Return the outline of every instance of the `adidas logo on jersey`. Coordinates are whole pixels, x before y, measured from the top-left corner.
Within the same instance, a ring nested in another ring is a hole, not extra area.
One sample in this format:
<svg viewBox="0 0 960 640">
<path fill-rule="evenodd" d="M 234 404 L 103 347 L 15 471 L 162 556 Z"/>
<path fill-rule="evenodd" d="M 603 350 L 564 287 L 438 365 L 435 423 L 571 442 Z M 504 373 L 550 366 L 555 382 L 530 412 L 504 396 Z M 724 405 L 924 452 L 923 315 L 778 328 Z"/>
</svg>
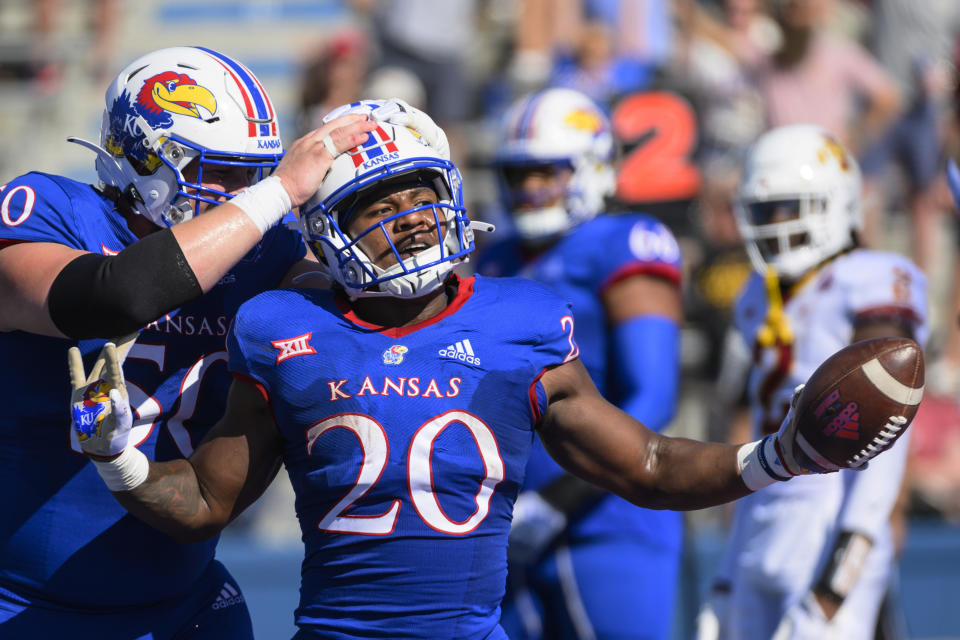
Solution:
<svg viewBox="0 0 960 640">
<path fill-rule="evenodd" d="M 474 351 L 468 338 L 450 345 L 445 348 L 438 351 L 440 356 L 454 359 L 463 362 L 478 366 L 482 363 Z"/>
<path fill-rule="evenodd" d="M 244 602 L 244 596 L 234 587 L 228 583 L 224 583 L 223 587 L 212 605 L 212 609 L 217 610 L 226 608 Z"/>
</svg>

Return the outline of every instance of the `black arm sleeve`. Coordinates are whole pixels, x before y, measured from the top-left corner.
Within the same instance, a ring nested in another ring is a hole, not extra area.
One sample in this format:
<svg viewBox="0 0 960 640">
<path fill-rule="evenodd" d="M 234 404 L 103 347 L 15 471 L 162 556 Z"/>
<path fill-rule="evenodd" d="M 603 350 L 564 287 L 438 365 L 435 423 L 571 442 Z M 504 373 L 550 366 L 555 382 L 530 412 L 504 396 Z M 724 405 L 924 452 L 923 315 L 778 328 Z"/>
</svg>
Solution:
<svg viewBox="0 0 960 640">
<path fill-rule="evenodd" d="M 110 338 L 131 333 L 164 314 L 202 295 L 203 291 L 171 230 L 167 229 L 150 234 L 114 256 L 105 256 L 89 253 L 78 257 L 64 267 L 51 285 L 48 302 L 50 316 L 57 328 L 68 337 L 79 339 L 94 338 Z"/>
</svg>

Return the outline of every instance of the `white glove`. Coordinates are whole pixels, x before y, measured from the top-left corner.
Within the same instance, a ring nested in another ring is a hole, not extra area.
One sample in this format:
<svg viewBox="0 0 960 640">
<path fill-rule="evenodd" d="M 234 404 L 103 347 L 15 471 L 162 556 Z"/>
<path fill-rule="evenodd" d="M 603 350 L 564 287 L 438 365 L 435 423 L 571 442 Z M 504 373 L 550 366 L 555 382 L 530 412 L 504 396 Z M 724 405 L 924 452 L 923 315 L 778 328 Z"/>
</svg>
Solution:
<svg viewBox="0 0 960 640">
<path fill-rule="evenodd" d="M 801 450 L 796 440 L 797 430 L 795 407 L 804 385 L 800 385 L 795 388 L 790 408 L 777 433 L 765 437 L 761 440 L 744 445 L 738 450 L 737 460 L 743 483 L 753 492 L 778 481 L 784 481 L 801 474 L 818 473 L 826 473 L 839 470 L 839 467 L 826 461 L 822 464 L 817 464 Z"/>
<path fill-rule="evenodd" d="M 729 590 L 722 590 L 712 589 L 706 601 L 702 605 L 695 622 L 696 629 L 695 640 L 722 640 L 726 637 L 727 617 L 729 605 Z"/>
<path fill-rule="evenodd" d="M 830 623 L 813 594 L 808 592 L 804 599 L 787 609 L 771 640 L 830 640 L 836 637 Z"/>
<path fill-rule="evenodd" d="M 776 451 L 783 467 L 792 475 L 797 475 L 813 473 L 826 473 L 837 471 L 841 468 L 825 460 L 819 463 L 803 452 L 796 440 L 797 426 L 795 416 L 795 409 L 801 392 L 805 385 L 801 384 L 795 388 L 790 408 L 776 435 Z"/>
<path fill-rule="evenodd" d="M 526 565 L 533 564 L 548 546 L 566 527 L 567 519 L 565 515 L 543 499 L 537 491 L 523 491 L 518 497 L 514 505 L 513 518 L 508 540 L 508 557 L 512 563 Z"/>
<path fill-rule="evenodd" d="M 132 415 L 116 345 L 108 341 L 100 352 L 89 375 L 85 374 L 81 353 L 77 347 L 71 347 L 67 355 L 72 389 L 71 402 L 72 423 L 81 447 L 86 454 L 96 460 L 110 460 L 116 458 L 126 449 L 132 425 Z"/>
<path fill-rule="evenodd" d="M 421 135 L 428 144 L 436 150 L 438 156 L 446 160 L 450 160 L 450 150 L 448 141 L 445 133 L 433 120 L 430 116 L 423 111 L 413 107 L 403 100 L 398 98 L 394 98 L 387 100 L 365 100 L 353 105 L 344 105 L 328 113 L 323 119 L 324 124 L 338 117 L 352 113 L 359 113 L 368 114 L 372 119 L 396 125 L 405 126 L 414 130 Z"/>
</svg>

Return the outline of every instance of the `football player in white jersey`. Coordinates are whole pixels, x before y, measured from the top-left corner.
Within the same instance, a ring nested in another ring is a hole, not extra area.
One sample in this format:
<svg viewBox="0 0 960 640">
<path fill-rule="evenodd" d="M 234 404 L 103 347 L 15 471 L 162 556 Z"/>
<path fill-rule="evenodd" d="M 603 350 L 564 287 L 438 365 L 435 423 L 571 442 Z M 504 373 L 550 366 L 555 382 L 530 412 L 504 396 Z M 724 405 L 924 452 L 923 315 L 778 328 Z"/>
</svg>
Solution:
<svg viewBox="0 0 960 640">
<path fill-rule="evenodd" d="M 741 293 L 735 311 L 735 324 L 754 354 L 749 383 L 752 429 L 759 435 L 776 429 L 788 409 L 794 390 L 830 355 L 849 343 L 880 336 L 907 336 L 924 345 L 928 335 L 925 275 L 901 255 L 859 248 L 857 234 L 861 227 L 861 185 L 858 164 L 845 148 L 825 130 L 811 125 L 791 125 L 772 130 L 760 137 L 748 154 L 737 202 L 738 224 L 755 271 Z M 895 559 L 890 517 L 900 489 L 909 443 L 904 438 L 866 469 L 784 483 L 748 497 L 737 505 L 728 547 L 708 605 L 698 619 L 698 637 L 744 640 L 834 639 L 870 639 Z"/>
</svg>

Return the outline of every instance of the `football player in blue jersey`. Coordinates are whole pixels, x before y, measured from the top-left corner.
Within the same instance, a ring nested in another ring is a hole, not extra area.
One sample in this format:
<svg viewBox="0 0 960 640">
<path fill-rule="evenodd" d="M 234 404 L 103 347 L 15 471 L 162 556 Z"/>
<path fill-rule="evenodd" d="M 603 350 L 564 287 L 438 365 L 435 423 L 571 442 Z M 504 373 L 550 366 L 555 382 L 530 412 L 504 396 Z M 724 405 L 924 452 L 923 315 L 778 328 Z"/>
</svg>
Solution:
<svg viewBox="0 0 960 640">
<path fill-rule="evenodd" d="M 614 192 L 614 143 L 607 115 L 590 98 L 572 89 L 552 88 L 519 98 L 506 112 L 496 162 L 500 176 L 504 205 L 512 215 L 517 232 L 482 255 L 477 268 L 480 274 L 524 276 L 543 282 L 571 303 L 582 361 L 598 390 L 609 400 L 652 429 L 660 431 L 674 415 L 679 379 L 679 327 L 682 317 L 680 248 L 669 230 L 652 217 L 636 214 L 599 215 Z M 664 640 L 670 637 L 682 547 L 682 513 L 641 509 L 566 472 L 536 443 L 528 465 L 524 486 L 516 504 L 509 542 L 510 570 L 502 623 L 510 638 L 628 638 Z"/>
<path fill-rule="evenodd" d="M 225 413 L 187 459 L 154 462 L 138 450 L 124 378 L 113 343 L 107 343 L 88 376 L 77 350 L 70 352 L 74 430 L 105 458 L 102 474 L 119 502 L 136 516 L 185 543 L 214 536 L 262 493 L 283 463 L 293 485 L 304 545 L 296 638 L 409 638 L 506 639 L 498 618 L 507 575 L 507 542 L 513 510 L 536 434 L 564 468 L 641 506 L 689 510 L 735 499 L 795 473 L 826 470 L 799 456 L 792 417 L 776 435 L 738 447 L 662 436 L 603 399 L 581 361 L 570 306 L 545 285 L 521 278 L 460 277 L 452 270 L 474 250 L 473 230 L 490 226 L 470 221 L 464 209 L 460 174 L 445 154 L 418 132 L 375 118 L 377 126 L 362 144 L 337 156 L 319 190 L 301 210 L 302 233 L 333 283 L 332 289 L 280 289 L 259 294 L 241 305 L 227 338 L 228 366 L 234 376 Z M 368 113 L 377 102 L 352 106 Z"/>
<path fill-rule="evenodd" d="M 73 436 L 62 406 L 70 391 L 65 385 L 39 383 L 47 369 L 60 367 L 70 344 L 95 357 L 106 338 L 142 332 L 126 354 L 127 386 L 136 417 L 131 438 L 145 453 L 160 460 L 185 457 L 222 412 L 230 382 L 224 348 L 225 331 L 242 300 L 282 283 L 286 273 L 301 270 L 305 251 L 300 233 L 277 222 L 315 191 L 338 149 L 351 148 L 374 124 L 355 115 L 319 129 L 294 144 L 273 175 L 283 154 L 273 105 L 257 79 L 237 60 L 199 46 L 158 50 L 133 61 L 108 88 L 100 145 L 76 140 L 96 152 L 97 187 L 37 171 L 15 178 L 0 189 L 0 359 L 6 370 L 0 390 L 0 482 L 7 496 L 0 524 L 0 638 L 249 638 L 253 630 L 237 584 L 214 558 L 215 539 L 187 546 L 155 531 L 119 508 L 84 455 L 91 441 Z"/>
</svg>

